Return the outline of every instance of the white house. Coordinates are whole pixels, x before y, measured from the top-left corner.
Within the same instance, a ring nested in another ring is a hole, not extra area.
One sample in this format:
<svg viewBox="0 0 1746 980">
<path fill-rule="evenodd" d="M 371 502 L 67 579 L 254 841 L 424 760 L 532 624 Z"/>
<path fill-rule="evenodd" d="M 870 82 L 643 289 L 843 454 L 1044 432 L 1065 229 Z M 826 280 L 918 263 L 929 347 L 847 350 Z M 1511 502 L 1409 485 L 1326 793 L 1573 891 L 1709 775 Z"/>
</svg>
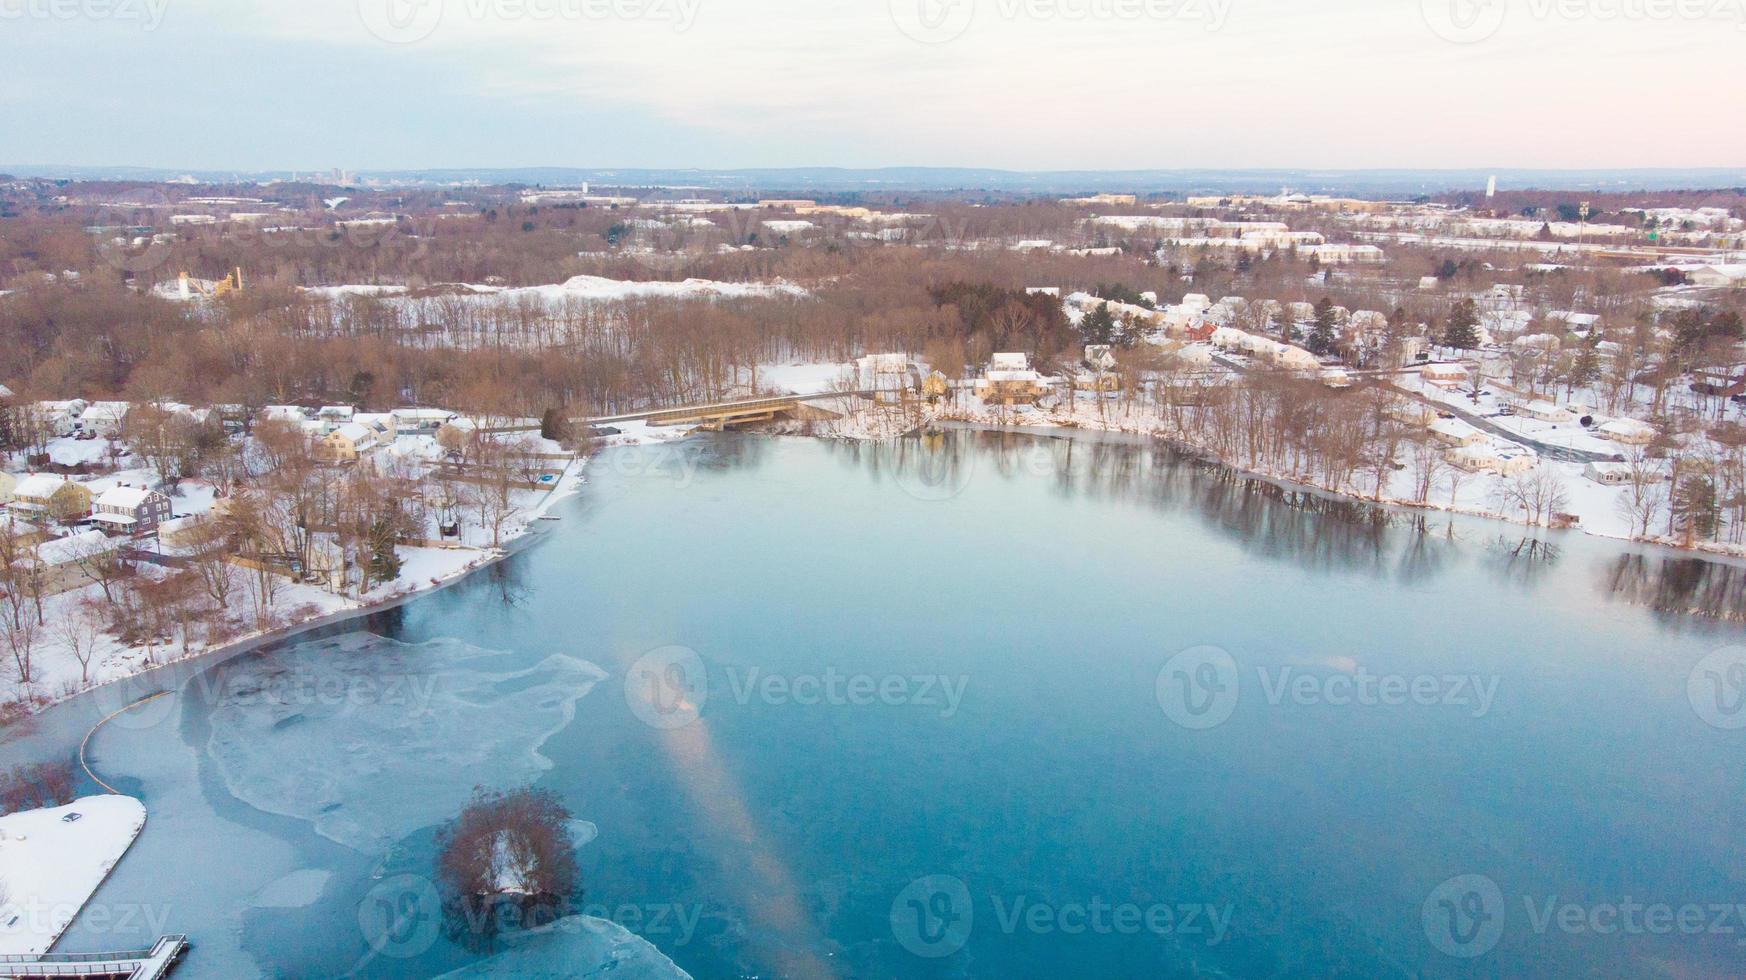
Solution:
<svg viewBox="0 0 1746 980">
<path fill-rule="evenodd" d="M 1548 401 L 1541 399 L 1532 400 L 1521 406 L 1519 410 L 1522 415 L 1538 420 L 1554 423 L 1566 423 L 1574 421 L 1574 416 L 1568 411 Z"/>
<path fill-rule="evenodd" d="M 1503 463 L 1496 451 L 1487 444 L 1481 443 L 1470 445 L 1460 445 L 1446 451 L 1445 458 L 1452 464 L 1461 469 L 1471 472 L 1497 472 Z"/>
<path fill-rule="evenodd" d="M 1440 419 L 1428 427 L 1428 431 L 1436 439 L 1452 446 L 1461 447 L 1475 446 L 1486 441 L 1486 436 L 1482 431 L 1459 419 Z"/>
<path fill-rule="evenodd" d="M 1594 433 L 1599 437 L 1627 445 L 1645 445 L 1653 441 L 1656 435 L 1656 430 L 1652 425 L 1635 419 L 1620 417 L 1605 422 L 1594 428 Z"/>
<path fill-rule="evenodd" d="M 130 407 L 127 402 L 117 401 L 100 401 L 91 403 L 79 416 L 78 426 L 81 430 L 94 433 L 102 438 L 113 438 L 119 434 Z"/>
<path fill-rule="evenodd" d="M 1625 485 L 1632 481 L 1632 465 L 1625 462 L 1597 461 L 1588 463 L 1584 470 L 1584 477 L 1596 483 L 1611 486 Z M 1659 483 L 1665 479 L 1665 475 L 1660 469 L 1645 467 L 1640 473 L 1647 483 Z"/>
<path fill-rule="evenodd" d="M 909 373 L 910 361 L 906 354 L 899 353 L 874 353 L 857 358 L 857 383 L 862 390 L 885 391 L 902 389 Z"/>
<path fill-rule="evenodd" d="M 456 413 L 444 409 L 404 407 L 393 409 L 389 414 L 393 417 L 392 429 L 396 436 L 419 435 L 433 435 L 446 423 L 457 417 Z"/>
<path fill-rule="evenodd" d="M 53 437 L 62 437 L 72 435 L 76 430 L 79 417 L 89 404 L 80 398 L 72 400 L 40 401 L 35 404 L 35 416 L 48 430 Z"/>
<path fill-rule="evenodd" d="M 1727 287 L 1746 284 L 1746 263 L 1739 264 L 1709 265 L 1687 270 L 1685 274 L 1687 283 L 1698 286 L 1713 287 Z"/>
</svg>

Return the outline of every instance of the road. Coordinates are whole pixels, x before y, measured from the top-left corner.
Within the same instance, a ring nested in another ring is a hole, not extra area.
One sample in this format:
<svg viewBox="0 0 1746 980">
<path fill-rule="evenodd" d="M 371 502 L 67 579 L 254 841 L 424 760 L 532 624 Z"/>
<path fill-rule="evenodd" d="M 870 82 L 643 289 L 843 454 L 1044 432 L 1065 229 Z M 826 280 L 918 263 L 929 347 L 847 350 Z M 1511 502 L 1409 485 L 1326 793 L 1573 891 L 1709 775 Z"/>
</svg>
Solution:
<svg viewBox="0 0 1746 980">
<path fill-rule="evenodd" d="M 1583 463 L 1618 460 L 1618 455 L 1599 453 L 1548 443 L 1511 431 L 1489 419 L 1455 404 L 1431 400 L 1420 393 L 1382 379 L 1382 375 L 1389 372 L 1361 372 L 1358 374 L 1376 377 L 1379 383 L 1396 392 L 1422 402 L 1435 410 L 1449 412 L 1480 429 L 1505 440 L 1530 448 L 1544 458 L 1568 462 Z M 1240 373 L 1246 373 L 1251 367 L 1215 352 L 1212 358 L 1218 363 Z"/>
</svg>

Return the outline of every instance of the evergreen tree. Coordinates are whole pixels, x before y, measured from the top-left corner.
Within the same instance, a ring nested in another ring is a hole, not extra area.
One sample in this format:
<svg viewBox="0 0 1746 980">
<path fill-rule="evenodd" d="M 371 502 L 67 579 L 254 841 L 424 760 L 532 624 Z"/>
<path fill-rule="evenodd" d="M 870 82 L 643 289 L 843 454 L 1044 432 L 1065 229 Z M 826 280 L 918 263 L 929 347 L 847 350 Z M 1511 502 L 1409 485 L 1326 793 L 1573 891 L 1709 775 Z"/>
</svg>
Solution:
<svg viewBox="0 0 1746 980">
<path fill-rule="evenodd" d="M 1713 538 L 1720 526 L 1720 509 L 1714 482 L 1708 477 L 1698 473 L 1681 478 L 1676 485 L 1671 503 L 1674 525 L 1688 543 L 1698 538 Z"/>
<path fill-rule="evenodd" d="M 1315 304 L 1313 326 L 1306 343 L 1307 349 L 1318 355 L 1325 355 L 1332 352 L 1337 341 L 1336 328 L 1337 315 L 1331 299 L 1324 296 Z"/>
<path fill-rule="evenodd" d="M 372 525 L 369 537 L 369 544 L 371 552 L 368 565 L 371 578 L 378 582 L 391 581 L 399 575 L 402 564 L 395 547 L 397 536 L 391 524 L 386 520 L 378 520 Z"/>
<path fill-rule="evenodd" d="M 1465 350 L 1471 350 L 1480 346 L 1477 332 L 1478 316 L 1475 301 L 1469 298 L 1459 302 L 1451 312 L 1443 339 L 1444 346 Z"/>
<path fill-rule="evenodd" d="M 1100 305 L 1087 313 L 1079 325 L 1082 339 L 1085 344 L 1114 344 L 1115 326 L 1114 317 L 1105 306 Z"/>
</svg>

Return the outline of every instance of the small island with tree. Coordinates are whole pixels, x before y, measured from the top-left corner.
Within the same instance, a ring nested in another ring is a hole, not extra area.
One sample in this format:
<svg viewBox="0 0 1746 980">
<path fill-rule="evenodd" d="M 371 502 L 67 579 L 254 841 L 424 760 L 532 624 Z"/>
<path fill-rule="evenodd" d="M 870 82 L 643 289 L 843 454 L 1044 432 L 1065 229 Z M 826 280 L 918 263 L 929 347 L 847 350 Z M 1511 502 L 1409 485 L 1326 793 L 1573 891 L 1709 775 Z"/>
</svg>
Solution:
<svg viewBox="0 0 1746 980">
<path fill-rule="evenodd" d="M 563 917 L 581 893 L 582 886 L 570 829 L 573 815 L 549 789 L 522 789 L 507 793 L 477 789 L 473 801 L 437 835 L 438 857 L 437 875 L 443 896 L 445 926 L 455 941 L 472 948 L 491 948 L 499 935 L 546 926 Z"/>
</svg>

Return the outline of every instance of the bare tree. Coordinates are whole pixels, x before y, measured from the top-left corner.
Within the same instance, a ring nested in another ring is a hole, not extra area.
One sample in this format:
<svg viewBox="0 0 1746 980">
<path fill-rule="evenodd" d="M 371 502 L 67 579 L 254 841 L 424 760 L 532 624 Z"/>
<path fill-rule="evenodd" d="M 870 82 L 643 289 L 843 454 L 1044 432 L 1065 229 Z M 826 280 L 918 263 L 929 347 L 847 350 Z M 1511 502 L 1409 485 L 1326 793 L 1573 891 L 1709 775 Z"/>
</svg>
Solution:
<svg viewBox="0 0 1746 980">
<path fill-rule="evenodd" d="M 1647 537 L 1649 526 L 1657 520 L 1668 499 L 1661 469 L 1647 454 L 1643 447 L 1633 447 L 1625 454 L 1626 480 L 1623 492 L 1617 504 L 1620 514 L 1628 520 L 1633 537 Z"/>
<path fill-rule="evenodd" d="M 53 624 L 53 634 L 80 665 L 81 669 L 80 682 L 81 688 L 89 683 L 89 665 L 99 645 L 102 622 L 96 610 L 82 602 L 67 610 Z"/>
</svg>

